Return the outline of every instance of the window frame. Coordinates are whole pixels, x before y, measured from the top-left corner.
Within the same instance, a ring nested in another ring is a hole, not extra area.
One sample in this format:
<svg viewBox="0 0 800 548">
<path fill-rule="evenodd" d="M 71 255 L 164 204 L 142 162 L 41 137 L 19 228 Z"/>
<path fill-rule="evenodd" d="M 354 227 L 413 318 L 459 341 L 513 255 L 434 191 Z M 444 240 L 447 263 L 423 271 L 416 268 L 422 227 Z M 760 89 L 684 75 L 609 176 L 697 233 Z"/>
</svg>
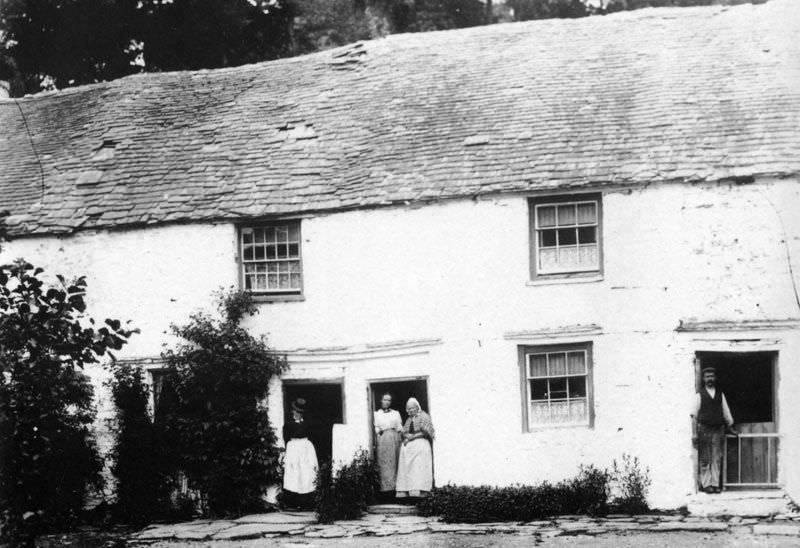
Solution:
<svg viewBox="0 0 800 548">
<path fill-rule="evenodd" d="M 534 432 L 544 430 L 570 428 L 582 428 L 593 429 L 595 420 L 594 397 L 594 371 L 593 344 L 589 341 L 548 345 L 519 345 L 518 350 L 522 411 L 522 427 L 523 433 Z M 530 385 L 528 371 L 528 356 L 532 354 L 568 352 L 573 351 L 584 351 L 586 355 L 586 385 L 587 419 L 586 423 L 567 423 L 531 424 L 530 409 L 531 402 Z"/>
<path fill-rule="evenodd" d="M 249 292 L 256 302 L 297 301 L 304 300 L 304 285 L 305 281 L 303 257 L 302 226 L 301 219 L 292 219 L 268 220 L 255 222 L 241 223 L 236 226 L 236 243 L 238 270 L 238 278 L 240 290 Z M 297 259 L 299 264 L 300 284 L 298 289 L 284 290 L 266 290 L 246 289 L 243 231 L 247 229 L 255 230 L 261 228 L 282 227 L 296 225 L 298 233 L 298 255 Z"/>
<path fill-rule="evenodd" d="M 603 263 L 604 259 L 603 246 L 603 206 L 602 193 L 598 192 L 586 193 L 551 195 L 532 197 L 528 199 L 529 209 L 529 258 L 530 280 L 535 281 L 556 279 L 587 278 L 595 278 L 603 275 Z M 597 259 L 597 266 L 590 269 L 581 269 L 541 272 L 539 268 L 539 241 L 537 227 L 537 208 L 549 205 L 557 206 L 569 203 L 580 203 L 583 202 L 594 202 L 597 208 L 596 231 Z"/>
</svg>

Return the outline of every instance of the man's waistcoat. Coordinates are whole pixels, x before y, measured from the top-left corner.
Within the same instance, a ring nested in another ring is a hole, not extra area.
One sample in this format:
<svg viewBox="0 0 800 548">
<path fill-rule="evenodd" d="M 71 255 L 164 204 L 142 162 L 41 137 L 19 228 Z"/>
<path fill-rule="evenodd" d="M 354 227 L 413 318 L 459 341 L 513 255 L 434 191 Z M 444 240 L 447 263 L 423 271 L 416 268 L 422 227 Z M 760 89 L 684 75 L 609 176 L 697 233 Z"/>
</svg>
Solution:
<svg viewBox="0 0 800 548">
<path fill-rule="evenodd" d="M 697 419 L 699 423 L 708 426 L 720 426 L 725 424 L 722 408 L 722 391 L 717 388 L 713 399 L 704 386 L 700 391 L 701 404 Z"/>
</svg>

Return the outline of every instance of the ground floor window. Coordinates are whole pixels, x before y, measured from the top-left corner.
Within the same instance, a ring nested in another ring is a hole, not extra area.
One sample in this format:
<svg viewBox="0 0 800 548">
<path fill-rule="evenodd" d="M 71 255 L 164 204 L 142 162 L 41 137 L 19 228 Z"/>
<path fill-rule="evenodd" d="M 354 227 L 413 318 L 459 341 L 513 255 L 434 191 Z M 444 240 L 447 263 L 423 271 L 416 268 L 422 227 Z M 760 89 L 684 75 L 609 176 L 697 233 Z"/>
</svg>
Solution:
<svg viewBox="0 0 800 548">
<path fill-rule="evenodd" d="M 520 346 L 520 362 L 522 373 L 524 405 L 523 404 L 524 426 L 526 430 L 547 426 L 572 425 L 592 425 L 593 413 L 591 342 L 578 344 L 549 346 Z"/>
</svg>

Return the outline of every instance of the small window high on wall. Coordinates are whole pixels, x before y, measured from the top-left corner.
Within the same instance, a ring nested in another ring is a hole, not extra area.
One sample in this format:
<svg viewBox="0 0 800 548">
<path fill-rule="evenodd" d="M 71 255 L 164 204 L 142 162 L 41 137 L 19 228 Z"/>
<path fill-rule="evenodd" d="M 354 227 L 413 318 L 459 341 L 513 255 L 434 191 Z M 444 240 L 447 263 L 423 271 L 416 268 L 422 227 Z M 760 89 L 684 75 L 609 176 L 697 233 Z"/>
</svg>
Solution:
<svg viewBox="0 0 800 548">
<path fill-rule="evenodd" d="M 293 221 L 240 227 L 240 248 L 242 288 L 256 295 L 279 296 L 296 296 L 302 294 L 302 273 L 301 250 L 300 221 Z"/>
<path fill-rule="evenodd" d="M 522 373 L 524 405 L 523 403 L 524 426 L 526 430 L 552 426 L 593 426 L 593 400 L 591 343 L 582 343 L 569 345 L 549 346 L 520 346 L 520 362 Z"/>
<path fill-rule="evenodd" d="M 531 279 L 546 277 L 577 277 L 600 274 L 602 260 L 601 237 L 601 196 L 596 194 L 536 198 L 530 200 L 531 234 Z"/>
</svg>

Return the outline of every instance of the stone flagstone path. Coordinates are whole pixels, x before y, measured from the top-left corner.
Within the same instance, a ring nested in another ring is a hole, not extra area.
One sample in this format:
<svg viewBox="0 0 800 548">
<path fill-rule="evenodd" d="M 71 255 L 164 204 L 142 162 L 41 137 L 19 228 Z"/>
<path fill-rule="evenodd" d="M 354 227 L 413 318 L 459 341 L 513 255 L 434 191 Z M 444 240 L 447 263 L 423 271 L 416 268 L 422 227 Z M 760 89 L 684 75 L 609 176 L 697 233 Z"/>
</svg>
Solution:
<svg viewBox="0 0 800 548">
<path fill-rule="evenodd" d="M 498 533 L 548 538 L 565 535 L 597 535 L 621 532 L 731 532 L 758 535 L 781 535 L 797 537 L 800 544 L 800 513 L 795 512 L 763 518 L 731 517 L 704 517 L 673 515 L 611 515 L 604 518 L 593 518 L 581 516 L 561 516 L 553 519 L 524 523 L 485 523 L 471 524 L 445 523 L 433 518 L 410 515 L 392 515 L 366 514 L 361 520 L 343 521 L 328 525 L 317 524 L 313 512 L 276 512 L 246 516 L 235 520 L 201 520 L 183 523 L 152 525 L 129 538 L 131 546 L 145 545 L 158 540 L 190 540 L 194 541 L 235 540 L 289 536 L 312 538 L 339 538 L 365 535 L 378 536 L 400 535 L 421 532 L 471 534 L 475 535 Z"/>
</svg>

